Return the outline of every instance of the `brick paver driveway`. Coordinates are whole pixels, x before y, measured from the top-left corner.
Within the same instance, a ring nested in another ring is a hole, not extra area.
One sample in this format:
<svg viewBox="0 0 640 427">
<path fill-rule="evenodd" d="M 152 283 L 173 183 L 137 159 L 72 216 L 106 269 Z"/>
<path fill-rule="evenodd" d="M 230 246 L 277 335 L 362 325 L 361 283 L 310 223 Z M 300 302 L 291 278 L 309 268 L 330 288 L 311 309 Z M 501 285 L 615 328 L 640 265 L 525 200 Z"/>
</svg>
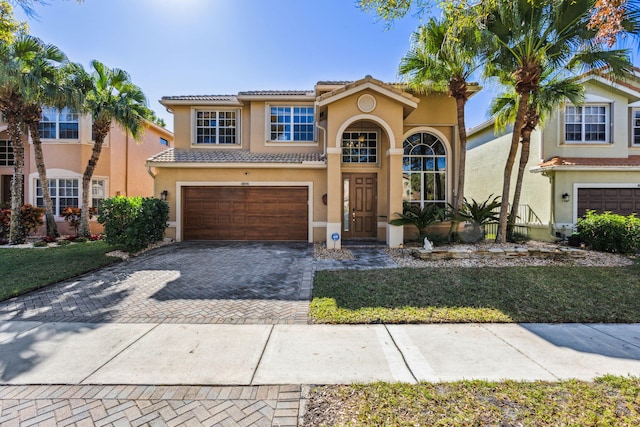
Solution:
<svg viewBox="0 0 640 427">
<path fill-rule="evenodd" d="M 306 323 L 311 291 L 313 263 L 311 246 L 305 243 L 181 242 L 153 250 L 136 257 L 83 276 L 4 302 L 0 304 L 0 320 L 33 320 L 42 321 L 168 323 Z"/>
</svg>

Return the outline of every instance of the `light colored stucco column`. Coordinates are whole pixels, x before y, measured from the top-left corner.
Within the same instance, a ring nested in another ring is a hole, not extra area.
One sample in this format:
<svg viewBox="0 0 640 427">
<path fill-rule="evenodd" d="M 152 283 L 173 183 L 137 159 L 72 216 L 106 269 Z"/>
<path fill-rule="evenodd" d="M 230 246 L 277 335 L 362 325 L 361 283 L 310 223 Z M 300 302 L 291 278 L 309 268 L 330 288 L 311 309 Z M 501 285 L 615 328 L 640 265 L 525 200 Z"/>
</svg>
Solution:
<svg viewBox="0 0 640 427">
<path fill-rule="evenodd" d="M 402 163 L 404 150 L 400 148 L 392 148 L 387 151 L 388 167 L 388 211 L 387 213 L 389 221 L 397 217 L 397 213 L 402 212 L 403 207 L 402 200 L 403 187 L 402 182 Z M 387 223 L 386 241 L 389 248 L 396 248 L 403 244 L 404 232 L 404 226 L 395 226 Z"/>
<path fill-rule="evenodd" d="M 326 245 L 327 249 L 341 249 L 342 237 L 342 196 L 341 157 L 341 149 L 330 146 L 327 150 L 327 216 L 326 239 Z M 335 241 L 332 238 L 335 232 L 339 235 L 339 240 Z"/>
</svg>

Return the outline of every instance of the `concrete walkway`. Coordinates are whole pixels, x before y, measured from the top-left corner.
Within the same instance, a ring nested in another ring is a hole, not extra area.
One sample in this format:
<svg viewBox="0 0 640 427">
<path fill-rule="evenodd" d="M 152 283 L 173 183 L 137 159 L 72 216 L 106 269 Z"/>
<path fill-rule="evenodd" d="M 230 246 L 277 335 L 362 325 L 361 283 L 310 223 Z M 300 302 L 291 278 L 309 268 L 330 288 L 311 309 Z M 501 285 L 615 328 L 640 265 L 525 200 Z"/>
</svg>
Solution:
<svg viewBox="0 0 640 427">
<path fill-rule="evenodd" d="M 45 323 L 31 322 L 5 322 L 0 325 L 0 379 L 3 384 L 21 384 L 214 385 L 258 386 L 265 385 L 364 383 L 378 381 L 408 382 L 474 379 L 554 380 L 572 378 L 587 380 L 605 374 L 640 375 L 640 325 L 533 324 L 359 325 L 246 325 Z"/>
</svg>

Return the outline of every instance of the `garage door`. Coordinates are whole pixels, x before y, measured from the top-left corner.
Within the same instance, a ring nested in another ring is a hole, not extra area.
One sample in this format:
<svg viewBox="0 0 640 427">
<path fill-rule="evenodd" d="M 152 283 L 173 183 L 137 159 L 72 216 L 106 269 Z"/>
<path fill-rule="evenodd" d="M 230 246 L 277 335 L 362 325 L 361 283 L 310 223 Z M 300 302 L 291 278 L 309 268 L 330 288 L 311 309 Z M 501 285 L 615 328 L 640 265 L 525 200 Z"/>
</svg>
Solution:
<svg viewBox="0 0 640 427">
<path fill-rule="evenodd" d="M 578 217 L 582 217 L 587 210 L 595 210 L 599 213 L 606 211 L 610 211 L 617 214 L 628 215 L 634 212 L 640 215 L 640 188 L 578 188 Z"/>
<path fill-rule="evenodd" d="M 183 219 L 183 240 L 287 240 L 308 241 L 308 187 L 183 187 L 182 199 Z"/>
</svg>

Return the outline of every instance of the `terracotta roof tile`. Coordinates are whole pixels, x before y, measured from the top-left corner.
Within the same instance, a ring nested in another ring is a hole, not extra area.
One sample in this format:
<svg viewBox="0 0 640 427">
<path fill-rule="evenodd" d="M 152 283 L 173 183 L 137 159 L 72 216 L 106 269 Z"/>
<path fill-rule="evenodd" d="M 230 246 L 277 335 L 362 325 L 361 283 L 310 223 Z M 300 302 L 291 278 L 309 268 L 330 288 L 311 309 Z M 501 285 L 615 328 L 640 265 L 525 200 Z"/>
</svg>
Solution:
<svg viewBox="0 0 640 427">
<path fill-rule="evenodd" d="M 242 91 L 238 93 L 238 96 L 314 96 L 314 92 L 305 90 L 263 90 L 261 91 Z"/>
<path fill-rule="evenodd" d="M 631 166 L 640 166 L 640 156 L 636 155 L 637 156 L 630 156 L 626 158 L 582 158 L 554 157 L 544 162 L 539 165 L 540 168 L 549 168 L 561 166 Z"/>
<path fill-rule="evenodd" d="M 317 162 L 322 161 L 321 157 L 321 153 L 252 153 L 247 150 L 223 149 L 181 149 L 171 148 L 152 157 L 147 161 L 155 163 L 210 163 L 214 164 L 219 163 L 283 163 L 300 164 L 304 162 Z"/>
</svg>

